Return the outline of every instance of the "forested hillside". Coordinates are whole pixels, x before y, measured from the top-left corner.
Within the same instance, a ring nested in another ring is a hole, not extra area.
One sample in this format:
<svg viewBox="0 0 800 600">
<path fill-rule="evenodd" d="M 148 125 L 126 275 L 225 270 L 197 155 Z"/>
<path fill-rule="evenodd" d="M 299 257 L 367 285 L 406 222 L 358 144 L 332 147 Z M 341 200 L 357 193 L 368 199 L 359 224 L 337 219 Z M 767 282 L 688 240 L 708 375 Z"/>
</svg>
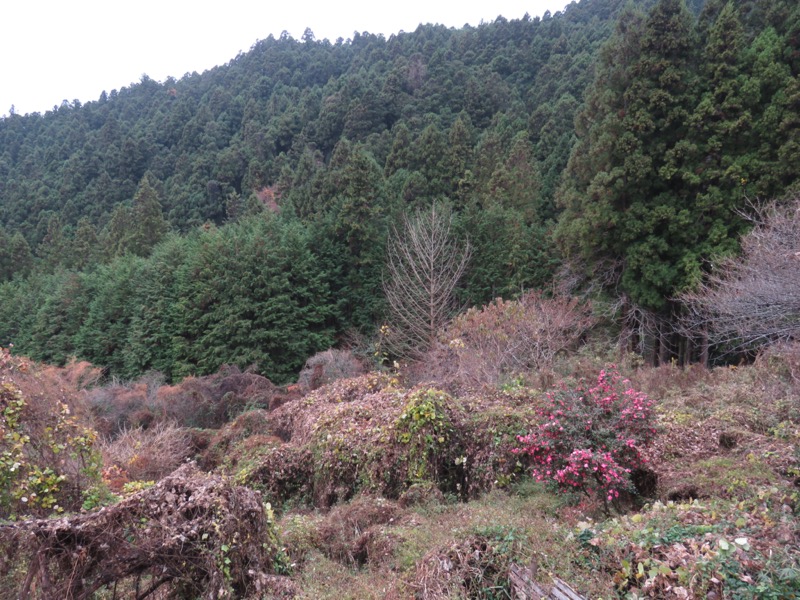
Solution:
<svg viewBox="0 0 800 600">
<path fill-rule="evenodd" d="M 800 10 L 792 0 L 624 2 L 620 0 L 584 0 L 551 17 L 505 20 L 457 30 L 429 25 L 387 38 L 364 33 L 336 41 L 269 37 L 221 67 L 159 83 L 148 78 L 86 104 L 66 103 L 43 115 L 12 115 L 0 121 L 0 341 L 38 360 L 61 362 L 75 354 L 128 378 L 155 369 L 172 378 L 215 371 L 221 364 L 251 365 L 278 381 L 288 380 L 312 354 L 342 340 L 349 331 L 371 334 L 385 316 L 382 284 L 388 235 L 401 216 L 440 202 L 453 211 L 455 235 L 471 242 L 473 258 L 456 294 L 464 305 L 478 305 L 568 276 L 574 287 L 617 301 L 629 326 L 663 328 L 677 318 L 676 294 L 700 282 L 712 257 L 734 253 L 747 224 L 738 212 L 748 201 L 779 199 L 796 185 L 800 168 Z M 663 335 L 633 348 L 663 357 L 692 351 Z"/>
</svg>

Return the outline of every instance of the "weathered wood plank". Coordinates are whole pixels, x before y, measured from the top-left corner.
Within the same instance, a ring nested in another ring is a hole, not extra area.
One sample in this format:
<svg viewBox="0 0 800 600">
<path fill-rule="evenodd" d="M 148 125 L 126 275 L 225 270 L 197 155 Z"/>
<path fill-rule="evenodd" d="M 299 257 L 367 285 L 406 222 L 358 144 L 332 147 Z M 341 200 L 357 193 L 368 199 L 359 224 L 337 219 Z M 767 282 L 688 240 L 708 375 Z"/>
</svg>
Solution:
<svg viewBox="0 0 800 600">
<path fill-rule="evenodd" d="M 576 592 L 565 582 L 557 578 L 554 578 L 554 586 L 551 592 L 551 597 L 555 600 L 588 600 Z"/>
<path fill-rule="evenodd" d="M 526 568 L 512 563 L 509 569 L 509 576 L 514 600 L 588 600 L 580 595 L 565 582 L 558 578 L 553 578 L 553 586 L 547 591 L 534 580 L 535 565 L 530 568 Z"/>
</svg>

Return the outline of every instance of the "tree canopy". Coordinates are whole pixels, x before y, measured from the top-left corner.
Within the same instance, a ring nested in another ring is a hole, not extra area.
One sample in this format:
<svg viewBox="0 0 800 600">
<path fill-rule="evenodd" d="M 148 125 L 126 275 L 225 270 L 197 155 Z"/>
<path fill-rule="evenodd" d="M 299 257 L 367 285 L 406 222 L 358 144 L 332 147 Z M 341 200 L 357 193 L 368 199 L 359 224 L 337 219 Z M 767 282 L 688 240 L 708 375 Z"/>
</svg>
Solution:
<svg viewBox="0 0 800 600">
<path fill-rule="evenodd" d="M 570 272 L 582 292 L 602 296 L 667 323 L 682 310 L 675 299 L 704 280 L 712 257 L 733 255 L 749 225 L 737 212 L 749 199 L 779 198 L 799 185 L 800 154 L 800 7 L 788 0 L 707 1 L 655 0 L 633 4 L 620 0 L 583 0 L 554 15 L 494 22 L 454 29 L 429 24 L 388 38 L 363 32 L 339 41 L 269 37 L 221 67 L 160 82 L 148 78 L 84 104 L 66 103 L 45 113 L 0 118 L 0 341 L 40 359 L 63 361 L 72 353 L 91 359 L 126 377 L 155 368 L 173 377 L 211 370 L 223 362 L 254 363 L 278 379 L 287 379 L 305 356 L 355 330 L 370 331 L 388 314 L 382 285 L 389 232 L 405 216 L 437 204 L 452 207 L 453 233 L 471 241 L 473 261 L 453 293 L 464 305 L 478 305 L 550 285 L 556 273 Z"/>
</svg>

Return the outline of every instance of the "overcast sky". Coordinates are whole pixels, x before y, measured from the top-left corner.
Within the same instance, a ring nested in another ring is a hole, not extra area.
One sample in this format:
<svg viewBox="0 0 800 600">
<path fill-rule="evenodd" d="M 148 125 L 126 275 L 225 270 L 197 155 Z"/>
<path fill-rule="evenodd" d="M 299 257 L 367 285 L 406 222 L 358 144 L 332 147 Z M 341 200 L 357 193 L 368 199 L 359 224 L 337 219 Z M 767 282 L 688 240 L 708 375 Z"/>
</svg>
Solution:
<svg viewBox="0 0 800 600">
<path fill-rule="evenodd" d="M 204 0 L 138 0 L 125 2 L 109 0 L 7 0 L 0 13 L 0 115 L 6 115 L 13 104 L 17 113 L 44 112 L 65 100 L 95 101 L 103 90 L 112 91 L 139 81 L 143 73 L 160 82 L 170 75 L 178 79 L 188 72 L 200 72 L 228 61 L 271 34 L 278 36 L 285 30 L 298 40 L 307 26 L 311 28 L 317 39 L 351 38 L 354 31 L 389 34 L 414 30 L 419 23 L 439 23 L 454 27 L 494 20 L 499 15 L 512 19 L 562 10 L 569 2 L 565 0 L 403 0 L 392 2 L 353 0 L 226 0 L 211 2 Z"/>
</svg>

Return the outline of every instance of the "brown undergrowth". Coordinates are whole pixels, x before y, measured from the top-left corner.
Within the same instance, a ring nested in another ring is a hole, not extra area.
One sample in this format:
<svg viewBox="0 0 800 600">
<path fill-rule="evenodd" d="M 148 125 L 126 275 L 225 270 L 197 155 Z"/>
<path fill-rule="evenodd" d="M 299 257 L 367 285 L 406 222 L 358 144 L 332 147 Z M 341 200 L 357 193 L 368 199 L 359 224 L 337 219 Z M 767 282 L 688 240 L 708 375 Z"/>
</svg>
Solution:
<svg viewBox="0 0 800 600">
<path fill-rule="evenodd" d="M 558 575 L 587 597 L 704 598 L 790 597 L 800 586 L 800 527 L 797 516 L 800 475 L 800 390 L 798 350 L 789 348 L 765 354 L 752 366 L 706 370 L 698 367 L 619 368 L 655 401 L 659 433 L 647 451 L 648 472 L 640 474 L 645 495 L 626 497 L 609 516 L 594 499 L 559 493 L 527 478 L 528 466 L 512 453 L 517 437 L 535 426 L 545 390 L 526 387 L 524 381 L 537 381 L 535 373 L 503 388 L 463 389 L 453 396 L 430 382 L 406 388 L 394 374 L 375 373 L 334 381 L 301 397 L 300 390 L 276 391 L 266 403 L 259 383 L 251 388 L 260 400 L 250 403 L 246 386 L 240 388 L 234 418 L 214 432 L 176 428 L 183 443 L 200 450 L 203 466 L 217 471 L 237 489 L 256 488 L 277 512 L 276 537 L 270 537 L 272 570 L 292 577 L 287 580 L 265 568 L 257 578 L 268 597 L 329 598 L 513 598 L 508 572 L 513 564 L 529 570 L 541 584 Z M 604 365 L 585 351 L 560 363 L 553 373 L 571 383 Z M 30 561 L 8 574 L 20 587 L 33 568 L 32 585 L 43 585 L 41 568 Z M 157 584 L 154 570 L 126 575 L 124 586 Z M 154 422 L 132 436 L 129 446 L 156 447 L 144 434 L 156 433 Z M 237 571 L 248 594 L 257 584 Z M 227 555 L 220 544 L 210 551 L 218 559 Z M 130 457 L 120 449 L 115 463 L 130 462 Z M 193 578 L 216 577 L 201 569 Z M 227 376 L 216 378 L 217 392 Z"/>
<path fill-rule="evenodd" d="M 261 598 L 276 581 L 268 575 L 274 574 L 278 552 L 271 515 L 257 492 L 232 485 L 222 477 L 201 474 L 190 464 L 176 471 L 151 488 L 94 512 L 52 520 L 27 521 L 0 528 L 0 545 L 4 559 L 0 570 L 5 590 L 17 590 L 15 597 L 74 600 L 88 598 L 104 589 L 116 596 L 144 599 L 164 589 L 177 597 L 210 598 Z"/>
<path fill-rule="evenodd" d="M 524 565 L 546 584 L 552 574 L 566 580 L 587 597 L 700 598 L 789 598 L 800 586 L 800 527 L 798 517 L 800 398 L 795 357 L 777 353 L 760 358 L 752 367 L 706 369 L 669 366 L 621 370 L 656 401 L 659 434 L 647 452 L 646 497 L 627 497 L 609 517 L 593 499 L 559 495 L 525 479 L 526 466 L 516 464 L 510 451 L 516 431 L 531 426 L 542 392 L 521 387 L 513 392 L 479 390 L 454 398 L 424 384 L 408 391 L 387 376 L 372 375 L 324 388 L 268 416 L 285 443 L 271 452 L 304 453 L 300 470 L 309 469 L 300 505 L 287 501 L 279 525 L 303 598 L 486 598 L 513 597 L 507 573 L 511 564 Z M 442 414 L 442 428 L 426 430 L 431 437 L 443 432 L 453 451 L 447 456 L 458 470 L 428 471 L 416 481 L 408 475 L 409 458 L 404 456 L 402 414 L 424 397 L 432 401 L 431 415 Z M 392 505 L 391 521 L 354 526 L 366 500 Z M 342 486 L 334 495 L 325 497 L 315 486 L 327 481 Z M 249 472 L 252 483 L 271 481 L 263 467 Z M 362 548 L 369 544 L 375 549 L 365 561 Z M 386 470 L 395 472 L 394 486 L 387 484 Z M 585 357 L 579 359 L 581 372 L 588 370 Z M 333 448 L 347 453 L 339 459 Z M 323 512 L 308 512 L 314 504 Z"/>
<path fill-rule="evenodd" d="M 773 353 L 760 358 L 755 365 L 743 367 L 722 367 L 711 370 L 694 367 L 663 366 L 656 369 L 642 369 L 633 375 L 635 382 L 657 400 L 660 434 L 647 452 L 651 469 L 659 475 L 658 492 L 662 501 L 714 497 L 740 498 L 756 491 L 759 486 L 800 484 L 800 379 L 784 366 L 796 358 Z"/>
<path fill-rule="evenodd" d="M 167 385 L 158 373 L 149 373 L 135 381 L 124 383 L 116 382 L 89 390 L 88 401 L 100 433 L 112 437 L 127 429 L 150 426 L 159 423 L 173 423 L 183 427 L 208 428 L 219 428 L 245 410 L 257 408 L 269 408 L 281 402 L 285 393 L 266 378 L 255 373 L 243 372 L 235 366 L 224 366 L 215 374 L 204 377 L 189 377 L 178 383 Z"/>
<path fill-rule="evenodd" d="M 4 348 L 0 348 L 0 518 L 28 515 L 38 516 L 79 508 L 89 490 L 100 482 L 101 459 L 96 447 L 97 434 L 92 427 L 83 399 L 82 388 L 97 380 L 100 371 L 85 363 L 73 362 L 63 368 L 51 367 L 13 356 Z"/>
<path fill-rule="evenodd" d="M 525 433 L 532 422 L 537 394 L 478 393 L 457 399 L 427 384 L 405 389 L 389 375 L 372 374 L 352 379 L 338 381 L 283 405 L 267 415 L 269 434 L 280 437 L 285 443 L 268 445 L 259 451 L 249 452 L 247 460 L 236 460 L 236 475 L 243 483 L 276 493 L 284 500 L 286 485 L 302 494 L 295 500 L 324 508 L 349 499 L 361 490 L 397 500 L 411 485 L 430 481 L 443 493 L 462 499 L 473 498 L 490 489 L 509 485 L 525 468 L 510 451 L 516 444 L 515 436 Z M 245 440 L 231 446 L 230 454 L 238 457 Z"/>
</svg>

